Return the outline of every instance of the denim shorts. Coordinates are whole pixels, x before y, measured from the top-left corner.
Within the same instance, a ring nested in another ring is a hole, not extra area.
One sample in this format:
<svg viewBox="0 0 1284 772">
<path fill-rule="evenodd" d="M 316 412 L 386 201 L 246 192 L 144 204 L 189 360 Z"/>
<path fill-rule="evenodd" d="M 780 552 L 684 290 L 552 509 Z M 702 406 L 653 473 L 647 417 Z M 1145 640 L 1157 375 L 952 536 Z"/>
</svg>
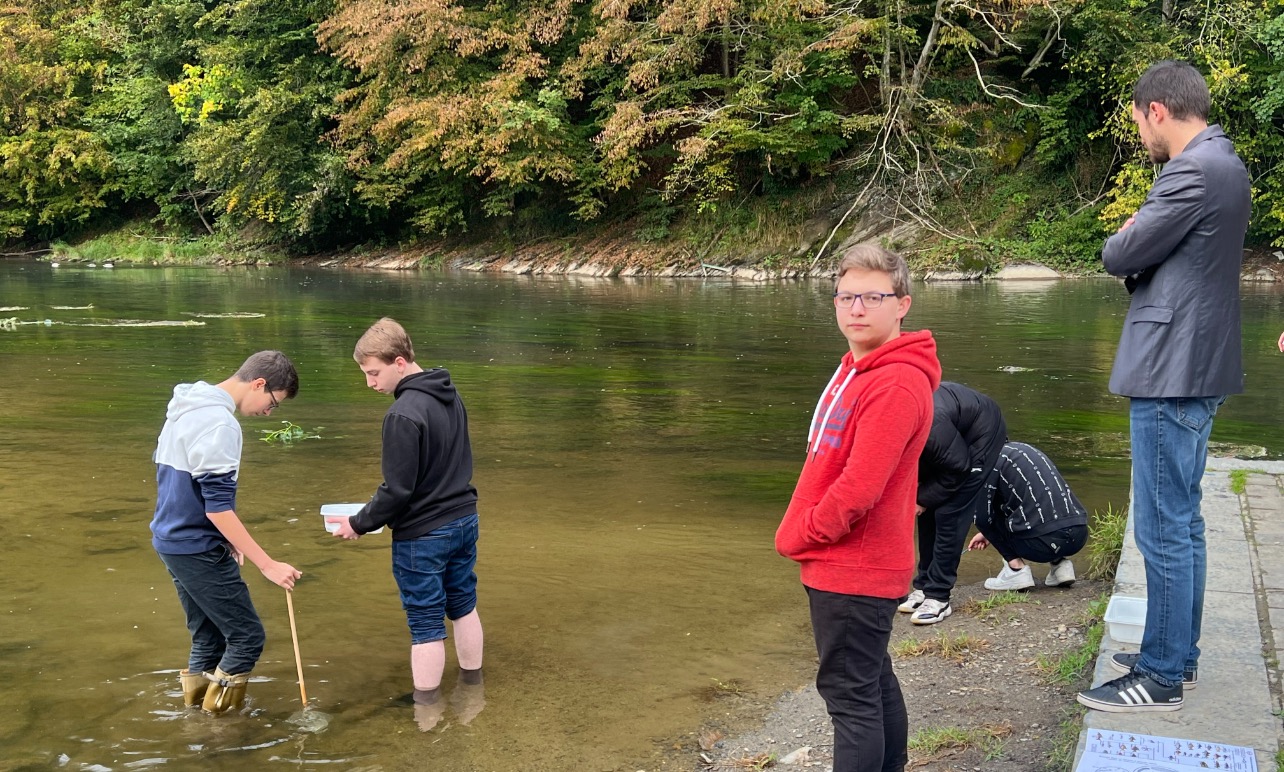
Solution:
<svg viewBox="0 0 1284 772">
<path fill-rule="evenodd" d="M 476 562 L 479 519 L 477 513 L 453 521 L 416 539 L 394 540 L 392 549 L 393 571 L 411 632 L 412 644 L 417 645 L 446 639 L 444 618 L 458 619 L 472 612 L 476 605 Z"/>
</svg>

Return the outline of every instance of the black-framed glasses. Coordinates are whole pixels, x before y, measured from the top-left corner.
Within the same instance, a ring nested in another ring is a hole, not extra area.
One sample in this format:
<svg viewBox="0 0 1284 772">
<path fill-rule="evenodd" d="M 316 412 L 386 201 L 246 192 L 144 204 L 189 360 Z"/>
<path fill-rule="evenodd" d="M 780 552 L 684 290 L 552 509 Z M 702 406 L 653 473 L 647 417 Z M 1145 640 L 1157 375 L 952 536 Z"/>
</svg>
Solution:
<svg viewBox="0 0 1284 772">
<path fill-rule="evenodd" d="M 271 389 L 266 389 L 270 400 L 270 404 L 269 411 L 273 411 L 278 408 L 280 404 L 276 397 Z"/>
<path fill-rule="evenodd" d="M 896 293 L 865 292 L 860 294 L 846 293 L 834 293 L 834 304 L 840 308 L 852 308 L 858 299 L 863 307 L 868 310 L 875 309 L 882 305 L 885 298 L 896 296 Z"/>
</svg>

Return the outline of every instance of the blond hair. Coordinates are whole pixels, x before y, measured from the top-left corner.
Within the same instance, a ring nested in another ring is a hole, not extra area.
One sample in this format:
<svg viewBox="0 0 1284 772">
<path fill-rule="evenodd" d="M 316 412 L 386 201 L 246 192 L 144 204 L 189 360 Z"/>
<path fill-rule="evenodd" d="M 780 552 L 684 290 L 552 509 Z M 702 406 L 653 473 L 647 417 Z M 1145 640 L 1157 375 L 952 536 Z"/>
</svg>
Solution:
<svg viewBox="0 0 1284 772">
<path fill-rule="evenodd" d="M 369 327 L 357 342 L 353 354 L 355 360 L 360 364 L 369 358 L 374 357 L 385 363 L 393 363 L 397 357 L 403 357 L 407 363 L 414 363 L 415 357 L 412 342 L 404 327 L 391 318 L 383 317 Z"/>
<path fill-rule="evenodd" d="M 883 272 L 890 277 L 893 289 L 897 297 L 903 297 L 909 294 L 910 282 L 909 269 L 903 257 L 876 244 L 864 243 L 853 246 L 843 253 L 837 272 L 836 280 L 841 279 L 849 270 L 865 270 Z"/>
</svg>

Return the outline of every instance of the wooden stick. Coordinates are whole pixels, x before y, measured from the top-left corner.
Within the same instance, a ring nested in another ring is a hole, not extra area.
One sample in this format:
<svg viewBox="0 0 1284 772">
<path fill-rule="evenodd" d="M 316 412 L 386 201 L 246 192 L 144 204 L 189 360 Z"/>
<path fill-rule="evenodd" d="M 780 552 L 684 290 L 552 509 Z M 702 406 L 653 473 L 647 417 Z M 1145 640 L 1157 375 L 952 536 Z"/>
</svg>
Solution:
<svg viewBox="0 0 1284 772">
<path fill-rule="evenodd" d="M 307 709 L 307 700 L 304 681 L 304 677 L 299 646 L 294 611 L 292 601 L 292 591 L 287 589 L 287 603 L 291 633 L 292 637 L 294 654 L 299 681 L 299 685 L 301 698 L 304 709 Z"/>
</svg>

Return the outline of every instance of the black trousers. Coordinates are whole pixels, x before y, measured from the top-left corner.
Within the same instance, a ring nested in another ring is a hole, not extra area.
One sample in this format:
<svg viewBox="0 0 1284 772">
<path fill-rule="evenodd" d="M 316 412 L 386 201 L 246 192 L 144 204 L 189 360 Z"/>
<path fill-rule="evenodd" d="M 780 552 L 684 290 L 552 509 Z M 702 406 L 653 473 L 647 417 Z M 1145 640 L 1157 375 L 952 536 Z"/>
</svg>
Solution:
<svg viewBox="0 0 1284 772">
<path fill-rule="evenodd" d="M 948 602 L 957 579 L 961 556 L 969 532 L 974 522 L 977 508 L 986 506 L 988 502 L 985 492 L 985 474 L 975 473 L 953 497 L 936 509 L 923 512 L 917 519 L 918 571 L 913 583 L 914 588 L 924 591 L 925 597 Z"/>
<path fill-rule="evenodd" d="M 1058 563 L 1062 560 L 1078 553 L 1086 543 L 1088 532 L 1087 525 L 1076 525 L 1034 537 L 1017 537 L 1001 526 L 990 523 L 983 527 L 978 526 L 980 531 L 1007 562 L 1017 558 L 1034 563 Z"/>
<path fill-rule="evenodd" d="M 812 623 L 819 659 L 817 689 L 825 702 L 834 727 L 834 772 L 902 772 L 907 762 L 908 721 L 902 693 L 887 650 L 898 600 L 834 593 L 807 588 Z"/>
</svg>

